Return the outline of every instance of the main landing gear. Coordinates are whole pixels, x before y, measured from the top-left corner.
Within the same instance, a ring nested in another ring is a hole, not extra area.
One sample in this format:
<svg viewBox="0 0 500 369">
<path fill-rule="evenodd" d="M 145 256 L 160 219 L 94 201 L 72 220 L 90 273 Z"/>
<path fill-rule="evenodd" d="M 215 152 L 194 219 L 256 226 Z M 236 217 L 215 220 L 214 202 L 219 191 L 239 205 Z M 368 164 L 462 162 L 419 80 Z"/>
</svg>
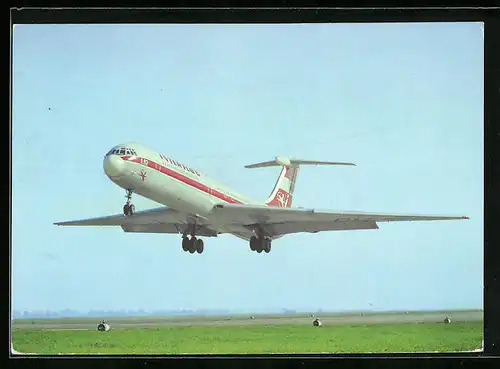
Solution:
<svg viewBox="0 0 500 369">
<path fill-rule="evenodd" d="M 266 252 L 264 253 L 269 253 L 271 250 L 271 246 L 272 240 L 268 238 L 259 236 L 258 237 L 254 236 L 252 236 L 249 241 L 250 249 L 259 253 Z"/>
<path fill-rule="evenodd" d="M 131 200 L 133 192 L 132 190 L 126 190 L 126 198 L 127 200 L 123 207 L 123 214 L 126 216 L 130 216 L 134 215 L 135 211 L 135 207 L 131 202 Z"/>
<path fill-rule="evenodd" d="M 187 233 L 188 231 L 183 235 L 182 240 L 182 249 L 186 252 L 188 252 L 192 254 L 196 252 L 200 254 L 203 253 L 204 249 L 204 243 L 202 239 L 200 239 L 196 238 L 195 234 L 196 230 L 196 225 L 191 225 L 191 234 L 189 238 L 188 237 Z"/>
<path fill-rule="evenodd" d="M 188 252 L 192 254 L 196 252 L 200 254 L 203 253 L 204 249 L 204 243 L 202 239 L 199 239 L 192 235 L 189 239 L 187 236 L 183 236 L 182 241 L 182 249 L 186 252 Z"/>
</svg>

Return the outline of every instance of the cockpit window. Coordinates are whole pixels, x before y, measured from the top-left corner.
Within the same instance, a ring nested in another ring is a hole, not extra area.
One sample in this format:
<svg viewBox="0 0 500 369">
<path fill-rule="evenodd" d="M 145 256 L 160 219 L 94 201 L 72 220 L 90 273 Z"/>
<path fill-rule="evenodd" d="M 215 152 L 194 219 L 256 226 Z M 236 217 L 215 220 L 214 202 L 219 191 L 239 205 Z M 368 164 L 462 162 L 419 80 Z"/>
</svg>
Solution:
<svg viewBox="0 0 500 369">
<path fill-rule="evenodd" d="M 111 150 L 105 155 L 113 155 L 111 154 L 118 155 L 137 156 L 135 150 L 127 148 L 115 148 Z"/>
</svg>

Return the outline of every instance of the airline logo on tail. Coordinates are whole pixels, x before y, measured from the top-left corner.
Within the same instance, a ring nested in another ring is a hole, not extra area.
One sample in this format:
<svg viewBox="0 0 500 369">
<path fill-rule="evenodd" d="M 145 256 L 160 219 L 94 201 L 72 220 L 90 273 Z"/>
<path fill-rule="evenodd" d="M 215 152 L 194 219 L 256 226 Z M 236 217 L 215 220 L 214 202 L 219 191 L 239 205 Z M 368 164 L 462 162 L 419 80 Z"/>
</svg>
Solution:
<svg viewBox="0 0 500 369">
<path fill-rule="evenodd" d="M 266 205 L 271 206 L 286 207 L 290 207 L 290 194 L 284 190 L 280 188 L 272 200 L 266 203 Z"/>
<path fill-rule="evenodd" d="M 289 200 L 290 198 L 290 194 L 286 192 L 282 189 L 279 189 L 277 193 L 276 198 L 279 203 L 281 207 L 288 207 Z"/>
</svg>

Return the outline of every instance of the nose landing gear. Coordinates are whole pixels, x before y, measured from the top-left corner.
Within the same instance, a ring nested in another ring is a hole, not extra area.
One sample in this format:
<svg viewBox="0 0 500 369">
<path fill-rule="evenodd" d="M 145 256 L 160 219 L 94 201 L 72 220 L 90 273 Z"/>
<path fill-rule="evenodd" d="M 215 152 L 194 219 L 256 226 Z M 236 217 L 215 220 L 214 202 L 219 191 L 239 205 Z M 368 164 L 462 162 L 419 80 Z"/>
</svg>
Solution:
<svg viewBox="0 0 500 369">
<path fill-rule="evenodd" d="M 133 195 L 133 190 L 126 190 L 126 198 L 127 200 L 123 207 L 123 214 L 126 216 L 130 216 L 134 215 L 135 211 L 135 206 L 131 203 L 132 193 Z"/>
</svg>

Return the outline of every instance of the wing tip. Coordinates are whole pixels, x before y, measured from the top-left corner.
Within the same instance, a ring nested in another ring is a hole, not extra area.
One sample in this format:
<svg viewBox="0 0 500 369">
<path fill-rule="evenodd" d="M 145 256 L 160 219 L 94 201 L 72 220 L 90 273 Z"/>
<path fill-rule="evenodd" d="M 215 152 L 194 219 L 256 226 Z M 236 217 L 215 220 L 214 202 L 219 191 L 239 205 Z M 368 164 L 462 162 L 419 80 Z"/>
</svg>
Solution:
<svg viewBox="0 0 500 369">
<path fill-rule="evenodd" d="M 471 219 L 467 216 L 462 216 L 461 219 L 464 219 L 468 220 Z"/>
</svg>

